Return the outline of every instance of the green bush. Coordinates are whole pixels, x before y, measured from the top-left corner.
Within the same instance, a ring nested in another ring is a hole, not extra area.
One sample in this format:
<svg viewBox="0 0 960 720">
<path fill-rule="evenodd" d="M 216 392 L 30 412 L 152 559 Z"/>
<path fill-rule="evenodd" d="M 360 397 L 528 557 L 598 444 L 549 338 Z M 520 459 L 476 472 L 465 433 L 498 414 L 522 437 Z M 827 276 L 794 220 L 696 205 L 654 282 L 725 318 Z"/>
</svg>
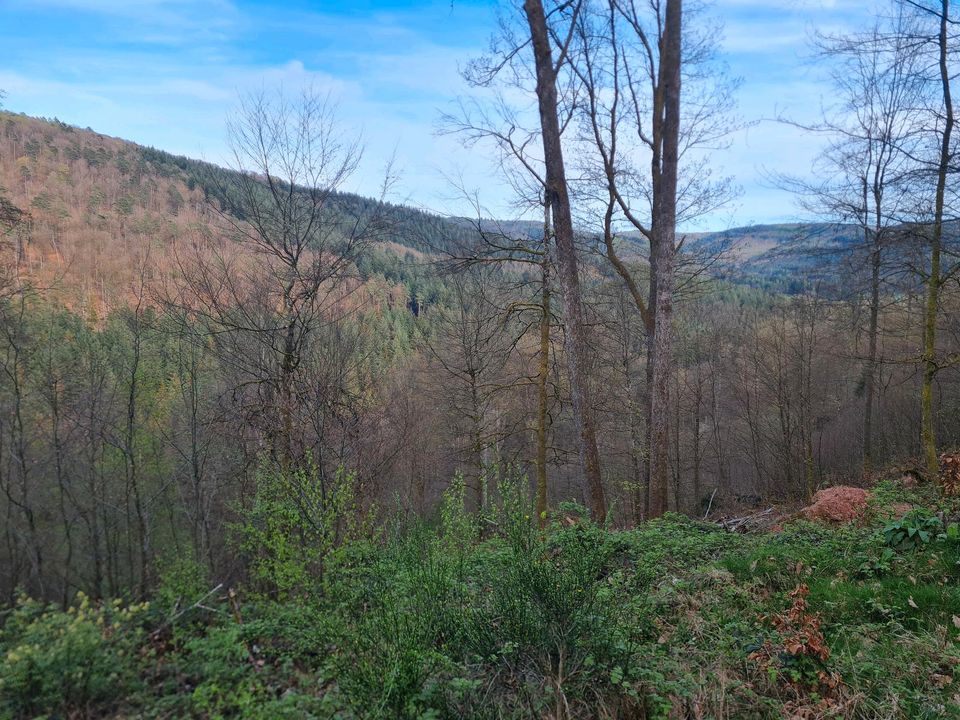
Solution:
<svg viewBox="0 0 960 720">
<path fill-rule="evenodd" d="M 898 550 L 911 550 L 935 540 L 943 529 L 942 521 L 925 509 L 919 508 L 907 513 L 902 519 L 889 523 L 883 530 L 884 540 L 887 545 Z"/>
<path fill-rule="evenodd" d="M 125 605 L 118 601 L 110 604 L 97 604 L 81 593 L 77 597 L 77 604 L 65 611 L 21 597 L 7 620 L 0 635 L 0 717 L 18 718 L 42 715 L 83 716 L 98 715 L 116 707 L 138 688 L 136 654 L 143 634 L 137 617 L 147 609 L 147 604 Z"/>
<path fill-rule="evenodd" d="M 170 558 L 161 565 L 159 584 L 155 591 L 155 607 L 168 615 L 175 614 L 206 597 L 212 589 L 206 566 L 190 555 Z"/>
<path fill-rule="evenodd" d="M 211 584 L 202 568 L 188 559 L 167 563 L 152 609 L 118 603 L 101 606 L 82 598 L 70 613 L 22 599 L 7 618 L 0 639 L 0 719 L 33 717 L 254 718 L 420 719 L 565 717 L 569 720 L 611 720 L 615 718 L 725 717 L 764 720 L 784 717 L 949 718 L 960 716 L 955 677 L 960 677 L 960 546 L 949 527 L 935 533 L 930 512 L 913 512 L 897 529 L 914 528 L 915 551 L 898 551 L 886 544 L 882 525 L 832 527 L 797 521 L 778 533 L 737 534 L 674 514 L 623 532 L 591 524 L 583 508 L 564 504 L 547 530 L 538 530 L 526 479 L 510 469 L 494 470 L 483 513 L 467 513 L 463 479 L 453 480 L 434 522 L 395 517 L 378 536 L 348 529 L 354 511 L 330 515 L 301 504 L 311 491 L 311 473 L 266 477 L 241 531 L 250 559 L 263 562 L 251 585 L 206 597 Z M 301 523 L 325 517 L 328 530 L 300 536 Z M 784 594 L 802 586 L 808 607 L 791 606 Z M 202 597 L 206 608 L 177 616 Z M 830 655 L 809 656 L 805 649 L 829 648 Z"/>
<path fill-rule="evenodd" d="M 256 588 L 279 600 L 315 592 L 322 581 L 324 564 L 333 550 L 367 532 L 369 515 L 361 512 L 355 496 L 355 475 L 340 467 L 332 479 L 324 479 L 317 465 L 308 457 L 303 467 L 285 470 L 264 463 L 257 475 L 256 492 L 251 506 L 240 509 L 241 521 L 234 526 L 239 548 L 247 556 L 251 579 Z"/>
<path fill-rule="evenodd" d="M 418 522 L 395 528 L 378 554 L 374 572 L 351 579 L 365 588 L 351 600 L 363 609 L 355 614 L 345 608 L 334 675 L 345 703 L 363 717 L 540 717 L 557 712 L 557 703 L 585 704 L 588 698 L 608 696 L 624 707 L 656 706 L 654 687 L 659 681 L 646 642 L 655 640 L 643 595 L 633 593 L 624 570 L 625 541 L 622 534 L 612 533 L 583 519 L 573 525 L 555 523 L 545 534 L 538 531 L 525 479 L 509 471 L 493 474 L 497 485 L 482 519 L 485 539 L 478 543 L 478 519 L 463 512 L 463 483 L 455 480 L 443 501 L 439 529 Z M 565 515 L 580 516 L 572 506 Z"/>
</svg>

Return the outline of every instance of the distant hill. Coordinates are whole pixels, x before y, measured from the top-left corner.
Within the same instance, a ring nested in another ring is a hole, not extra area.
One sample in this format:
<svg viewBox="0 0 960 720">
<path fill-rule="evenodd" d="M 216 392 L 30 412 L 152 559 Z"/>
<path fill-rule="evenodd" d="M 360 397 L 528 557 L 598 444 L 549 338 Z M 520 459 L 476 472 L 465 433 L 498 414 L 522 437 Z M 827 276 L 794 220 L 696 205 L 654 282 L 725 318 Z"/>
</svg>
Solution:
<svg viewBox="0 0 960 720">
<path fill-rule="evenodd" d="M 24 222 L 8 237 L 10 253 L 16 256 L 21 272 L 75 306 L 84 306 L 95 312 L 121 301 L 139 281 L 142 268 L 153 282 L 174 269 L 167 261 L 176 242 L 188 242 L 198 233 L 209 232 L 216 218 L 215 208 L 223 206 L 222 188 L 228 185 L 232 171 L 201 161 L 175 155 L 62 123 L 5 112 L 0 113 L 0 196 L 24 212 Z M 382 237 L 373 255 L 400 256 L 413 260 L 468 241 L 474 232 L 469 225 L 400 205 L 387 205 L 391 219 L 389 236 Z M 346 212 L 359 210 L 377 201 L 344 193 L 336 198 Z M 419 272 L 396 272 L 399 266 L 394 260 L 394 279 Z"/>
<path fill-rule="evenodd" d="M 211 230 L 218 207 L 223 207 L 222 188 L 229 185 L 231 170 L 51 120 L 0 112 L 0 196 L 26 213 L 26 220 L 10 237 L 10 252 L 16 254 L 21 270 L 74 306 L 88 306 L 93 312 L 122 301 L 144 272 L 153 282 L 174 271 L 168 259 L 175 244 Z M 730 259 L 720 272 L 729 280 L 788 292 L 801 275 L 831 275 L 829 256 L 857 241 L 853 227 L 821 224 L 783 224 L 753 226 L 688 235 L 687 247 L 709 252 L 728 246 Z M 429 262 L 476 240 L 478 224 L 475 219 L 444 217 L 401 205 L 386 205 L 392 219 L 390 233 L 360 265 L 361 274 L 382 276 L 389 283 L 404 284 L 411 294 L 436 294 Z M 535 237 L 543 231 L 539 222 L 481 220 L 480 230 Z M 344 193 L 337 198 L 345 212 L 358 213 L 376 201 Z M 636 256 L 643 256 L 644 244 L 629 235 L 624 239 L 637 244 Z"/>
<path fill-rule="evenodd" d="M 689 234 L 689 240 L 703 246 L 730 245 L 738 261 L 753 261 L 793 249 L 809 250 L 814 247 L 819 247 L 825 251 L 839 250 L 860 239 L 856 237 L 856 226 L 821 223 L 793 223 L 791 224 L 766 224 L 740 227 L 719 231 Z"/>
<path fill-rule="evenodd" d="M 725 248 L 727 261 L 722 264 L 724 276 L 730 280 L 791 293 L 801 291 L 809 282 L 818 281 L 829 286 L 835 283 L 839 276 L 839 263 L 864 244 L 856 226 L 825 223 L 785 223 L 747 226 L 715 232 L 695 233 L 687 236 L 687 245 L 703 252 L 717 252 Z"/>
</svg>

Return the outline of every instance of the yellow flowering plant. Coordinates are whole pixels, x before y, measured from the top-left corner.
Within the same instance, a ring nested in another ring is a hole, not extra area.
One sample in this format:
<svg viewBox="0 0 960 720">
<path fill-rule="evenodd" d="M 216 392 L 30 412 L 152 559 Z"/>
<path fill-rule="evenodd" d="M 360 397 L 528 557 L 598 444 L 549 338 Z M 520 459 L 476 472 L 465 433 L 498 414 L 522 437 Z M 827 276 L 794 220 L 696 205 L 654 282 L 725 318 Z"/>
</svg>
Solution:
<svg viewBox="0 0 960 720">
<path fill-rule="evenodd" d="M 149 607 L 149 603 L 97 602 L 80 591 L 67 611 L 21 596 L 12 610 L 0 634 L 0 717 L 16 717 L 52 714 L 66 716 L 96 708 L 108 710 L 129 694 L 138 674 L 128 661 L 143 636 L 139 618 Z"/>
</svg>

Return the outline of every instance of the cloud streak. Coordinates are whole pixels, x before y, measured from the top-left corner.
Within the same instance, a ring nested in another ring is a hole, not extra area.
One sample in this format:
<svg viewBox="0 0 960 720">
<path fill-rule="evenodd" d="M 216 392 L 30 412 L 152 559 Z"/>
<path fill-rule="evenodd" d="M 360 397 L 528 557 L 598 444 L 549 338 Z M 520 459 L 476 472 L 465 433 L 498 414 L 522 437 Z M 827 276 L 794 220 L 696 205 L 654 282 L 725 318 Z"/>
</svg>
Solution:
<svg viewBox="0 0 960 720">
<path fill-rule="evenodd" d="M 404 3 L 369 0 L 325 2 L 318 13 L 315 3 L 263 0 L 145 0 L 136 3 L 111 0 L 14 0 L 0 5 L 0 40 L 9 51 L 0 79 L 10 110 L 51 117 L 175 152 L 222 162 L 224 158 L 224 121 L 242 91 L 282 86 L 290 92 L 309 84 L 338 98 L 345 126 L 363 133 L 368 149 L 354 190 L 371 192 L 378 182 L 381 165 L 395 152 L 405 175 L 399 191 L 402 197 L 429 208 L 465 210 L 450 202 L 453 191 L 444 176 L 461 176 L 466 186 L 478 188 L 490 209 L 507 212 L 510 200 L 483 150 L 466 151 L 455 138 L 435 136 L 439 113 L 467 91 L 457 68 L 485 50 L 497 16 L 483 0 L 426 0 Z M 821 103 L 815 70 L 805 61 L 811 23 L 845 27 L 862 23 L 871 1 L 718 0 L 713 12 L 726 26 L 726 58 L 734 74 L 744 78 L 741 106 L 744 119 L 772 118 L 779 111 L 798 113 L 807 120 Z M 764 167 L 801 174 L 806 171 L 819 143 L 777 123 L 763 122 L 735 135 L 730 149 L 716 154 L 716 164 L 745 187 L 746 194 L 731 223 L 791 219 L 796 213 L 789 197 L 764 183 Z M 715 223 L 728 223 L 727 213 L 710 220 Z"/>
</svg>

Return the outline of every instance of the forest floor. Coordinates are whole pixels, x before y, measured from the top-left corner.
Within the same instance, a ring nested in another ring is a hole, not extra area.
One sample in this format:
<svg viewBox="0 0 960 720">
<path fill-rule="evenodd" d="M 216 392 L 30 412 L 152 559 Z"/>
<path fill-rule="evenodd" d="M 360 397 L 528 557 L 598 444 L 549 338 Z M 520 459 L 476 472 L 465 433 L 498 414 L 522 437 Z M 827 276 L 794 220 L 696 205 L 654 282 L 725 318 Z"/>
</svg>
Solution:
<svg viewBox="0 0 960 720">
<path fill-rule="evenodd" d="M 728 718 L 960 718 L 960 541 L 956 503 L 942 499 L 931 486 L 905 487 L 892 478 L 873 487 L 859 520 L 839 525 L 794 518 L 777 531 L 731 532 L 720 525 L 671 515 L 631 530 L 609 531 L 578 518 L 576 507 L 563 507 L 562 520 L 543 534 L 533 527 L 523 502 L 508 501 L 486 518 L 483 541 L 478 542 L 476 521 L 448 503 L 436 524 L 396 523 L 375 540 L 351 542 L 327 556 L 321 576 L 316 567 L 301 575 L 276 576 L 273 594 L 250 585 L 227 593 L 190 562 L 171 565 L 151 603 L 95 602 L 81 595 L 68 611 L 24 598 L 4 616 L 0 640 L 0 718 L 50 717 L 179 718 Z"/>
</svg>

